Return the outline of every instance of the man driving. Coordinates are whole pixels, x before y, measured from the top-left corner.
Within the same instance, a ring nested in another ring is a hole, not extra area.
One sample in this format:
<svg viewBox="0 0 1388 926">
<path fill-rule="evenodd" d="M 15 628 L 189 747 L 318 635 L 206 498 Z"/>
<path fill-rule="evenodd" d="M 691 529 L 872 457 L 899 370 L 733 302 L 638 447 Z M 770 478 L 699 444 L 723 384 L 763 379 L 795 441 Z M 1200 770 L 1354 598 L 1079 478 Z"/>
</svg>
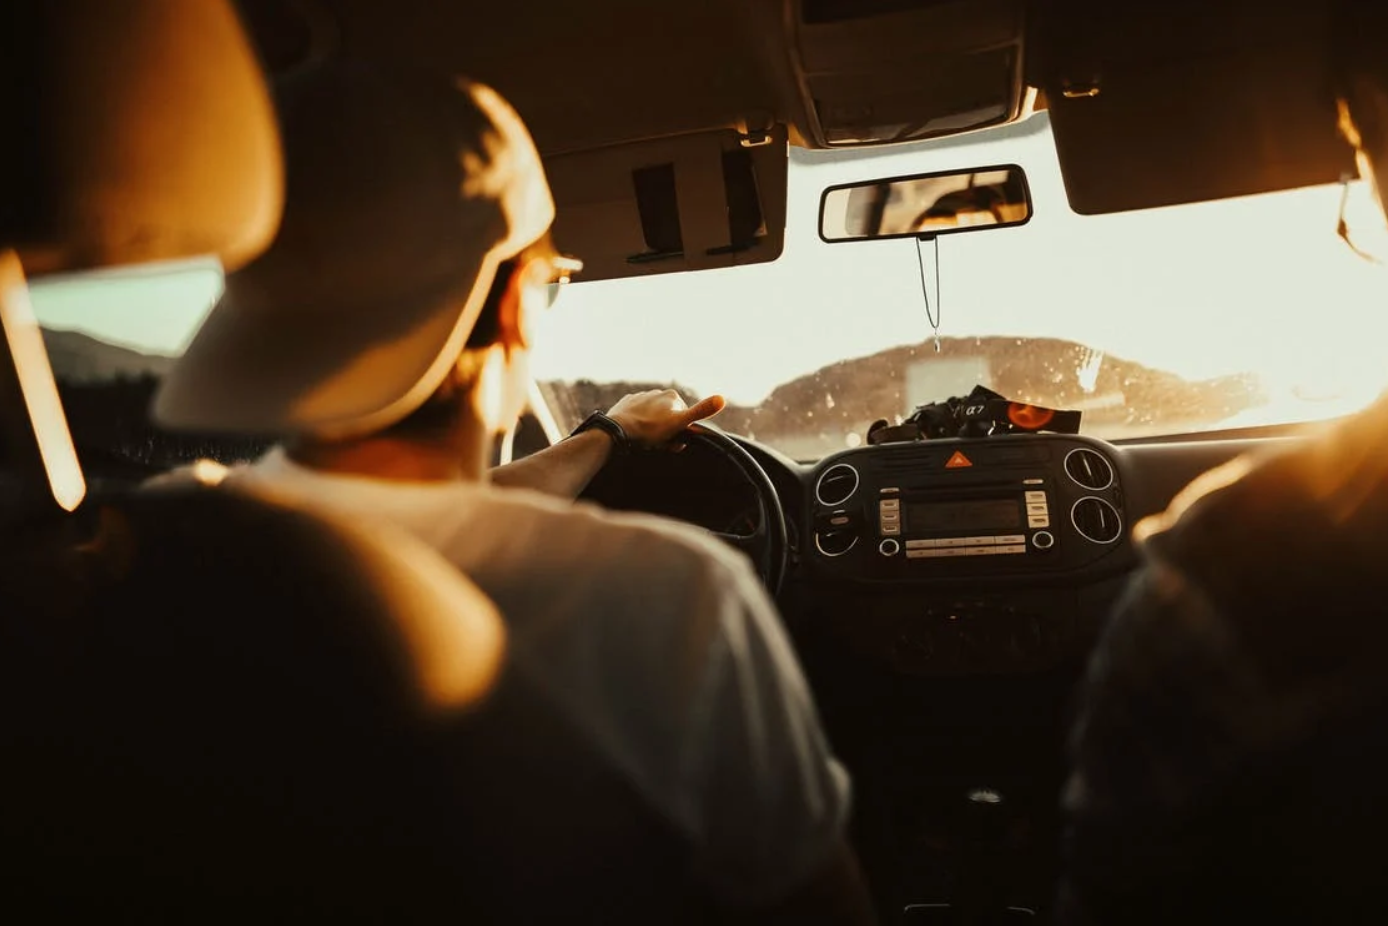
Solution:
<svg viewBox="0 0 1388 926">
<path fill-rule="evenodd" d="M 279 444 L 257 462 L 219 474 L 225 486 L 356 520 L 400 525 L 433 546 L 491 597 L 507 620 L 513 655 L 661 817 L 673 822 L 689 846 L 692 877 L 723 905 L 740 910 L 804 908 L 807 923 L 865 919 L 867 905 L 845 837 L 850 782 L 825 741 L 809 690 L 766 590 L 742 555 L 691 526 L 644 515 L 619 515 L 570 500 L 613 452 L 664 444 L 723 404 L 717 396 L 689 408 L 667 391 L 630 395 L 556 447 L 508 467 L 486 471 L 493 440 L 524 410 L 528 350 L 542 335 L 550 301 L 577 262 L 556 252 L 548 235 L 555 210 L 535 147 L 517 114 L 487 86 L 409 70 L 335 64 L 298 79 L 279 98 L 288 194 L 281 232 L 266 255 L 228 278 L 225 293 L 156 396 L 154 414 L 165 427 L 283 435 Z"/>
</svg>

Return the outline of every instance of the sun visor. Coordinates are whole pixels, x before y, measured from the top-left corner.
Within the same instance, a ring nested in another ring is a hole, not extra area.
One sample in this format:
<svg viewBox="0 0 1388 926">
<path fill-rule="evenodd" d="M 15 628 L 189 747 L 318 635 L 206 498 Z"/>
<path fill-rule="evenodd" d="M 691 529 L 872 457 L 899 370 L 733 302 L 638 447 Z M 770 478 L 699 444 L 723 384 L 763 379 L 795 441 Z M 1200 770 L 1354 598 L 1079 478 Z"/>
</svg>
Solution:
<svg viewBox="0 0 1388 926">
<path fill-rule="evenodd" d="M 256 255 L 273 238 L 282 204 L 280 151 L 272 104 L 256 58 L 231 3 L 208 0 L 47 0 L 8 5 L 0 33 L 0 79 L 6 92 L 4 145 L 0 145 L 0 247 L 16 247 L 28 275 L 210 255 L 232 269 Z"/>
<path fill-rule="evenodd" d="M 698 133 L 560 155 L 546 160 L 545 167 L 558 210 L 553 234 L 558 246 L 584 259 L 583 281 L 723 267 L 771 261 L 780 255 L 784 238 L 787 192 L 787 136 L 783 125 L 748 135 L 730 129 Z"/>
<path fill-rule="evenodd" d="M 1329 24 L 1327 10 L 1311 5 L 1274 5 L 1244 1 L 1213 4 L 1183 0 L 1162 4 L 1102 4 L 1077 0 L 1051 2 L 1034 35 L 1034 79 L 1045 92 L 1061 170 L 1071 207 L 1080 214 L 1099 214 L 1211 200 L 1333 182 L 1356 173 L 1351 149 L 1339 137 L 1326 53 Z"/>
</svg>

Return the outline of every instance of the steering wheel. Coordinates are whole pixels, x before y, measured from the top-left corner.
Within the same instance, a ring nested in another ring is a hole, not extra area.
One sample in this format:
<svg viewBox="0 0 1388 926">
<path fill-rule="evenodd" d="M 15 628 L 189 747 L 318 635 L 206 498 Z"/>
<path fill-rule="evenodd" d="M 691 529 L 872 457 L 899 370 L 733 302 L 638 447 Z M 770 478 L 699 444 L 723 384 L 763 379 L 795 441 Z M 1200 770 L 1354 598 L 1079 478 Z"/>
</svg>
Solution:
<svg viewBox="0 0 1388 926">
<path fill-rule="evenodd" d="M 788 543 L 784 511 L 774 485 L 762 467 L 744 447 L 726 433 L 709 424 L 695 423 L 689 427 L 682 439 L 686 445 L 700 445 L 713 451 L 736 467 L 755 491 L 759 516 L 757 526 L 749 535 L 709 530 L 713 535 L 751 558 L 764 584 L 773 597 L 778 594 L 786 570 Z"/>
<path fill-rule="evenodd" d="M 682 454 L 660 451 L 625 454 L 611 458 L 578 496 L 613 510 L 635 511 L 663 515 L 698 526 L 748 557 L 765 587 L 774 597 L 779 591 L 786 569 L 788 554 L 787 526 L 781 500 L 766 472 L 742 444 L 714 426 L 701 422 L 690 426 L 677 440 L 686 445 Z M 707 492 L 720 492 L 732 487 L 740 495 L 736 505 L 748 517 L 719 520 L 718 529 L 699 518 Z M 692 485 L 693 504 L 679 492 L 680 485 Z M 742 532 L 739 522 L 752 520 L 755 507 L 755 527 Z M 707 486 L 697 482 L 709 478 Z"/>
</svg>

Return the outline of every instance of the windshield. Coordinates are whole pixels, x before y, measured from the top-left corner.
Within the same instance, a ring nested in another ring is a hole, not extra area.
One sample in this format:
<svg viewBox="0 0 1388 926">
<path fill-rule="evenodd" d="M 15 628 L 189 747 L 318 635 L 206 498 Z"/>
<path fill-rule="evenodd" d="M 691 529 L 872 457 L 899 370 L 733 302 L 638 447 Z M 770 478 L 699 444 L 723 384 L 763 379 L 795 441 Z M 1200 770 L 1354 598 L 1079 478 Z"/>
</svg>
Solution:
<svg viewBox="0 0 1388 926">
<path fill-rule="evenodd" d="M 671 384 L 691 399 L 717 392 L 731 400 L 717 422 L 802 460 L 861 444 L 872 421 L 898 421 L 919 405 L 966 394 L 979 383 L 1015 400 L 1083 411 L 1082 433 L 1116 439 L 1318 419 L 1345 413 L 1370 402 L 1384 386 L 1380 345 L 1388 329 L 1388 270 L 1356 255 L 1335 233 L 1342 191 L 1338 185 L 1107 216 L 1077 216 L 1068 205 L 1046 114 L 1018 125 L 949 141 L 898 147 L 884 153 L 791 151 L 785 250 L 776 262 L 738 268 L 570 285 L 549 322 L 532 364 L 562 428 L 632 388 Z M 910 239 L 826 244 L 818 236 L 818 206 L 824 187 L 851 181 L 999 163 L 1018 163 L 1027 172 L 1035 213 L 1026 226 L 941 237 L 937 247 Z M 1367 184 L 1351 183 L 1348 214 L 1357 239 L 1379 225 Z"/>
<path fill-rule="evenodd" d="M 1045 113 L 1016 126 L 876 153 L 791 149 L 785 248 L 780 260 L 751 266 L 569 285 L 546 321 L 532 361 L 540 398 L 560 433 L 634 389 L 673 385 L 690 400 L 717 392 L 730 400 L 717 423 L 804 461 L 860 444 L 874 420 L 898 421 L 919 405 L 966 394 L 979 383 L 1017 401 L 1083 411 L 1082 433 L 1113 439 L 1311 420 L 1344 414 L 1370 402 L 1384 386 L 1380 345 L 1388 334 L 1388 269 L 1355 254 L 1335 233 L 1342 189 L 1332 186 L 1108 216 L 1080 216 L 1069 210 Z M 217 265 L 196 262 L 36 283 L 33 297 L 79 440 L 145 453 L 159 439 L 140 418 L 154 383 L 191 337 L 223 285 Z M 818 239 L 818 205 L 823 188 L 845 182 L 1006 162 L 1026 170 L 1035 212 L 1026 226 L 942 237 L 936 245 L 911 239 L 827 244 Z M 1383 231 L 1366 186 L 1351 183 L 1348 214 L 1356 242 Z M 229 450 L 185 437 L 173 456 L 226 456 Z M 581 243 L 564 243 L 582 257 Z"/>
</svg>

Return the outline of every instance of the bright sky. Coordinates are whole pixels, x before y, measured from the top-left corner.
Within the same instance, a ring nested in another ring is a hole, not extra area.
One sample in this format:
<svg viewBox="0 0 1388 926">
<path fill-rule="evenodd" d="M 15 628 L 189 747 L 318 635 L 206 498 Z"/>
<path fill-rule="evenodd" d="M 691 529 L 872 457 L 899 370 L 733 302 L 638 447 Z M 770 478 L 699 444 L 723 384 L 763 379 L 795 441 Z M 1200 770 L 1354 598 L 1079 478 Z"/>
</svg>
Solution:
<svg viewBox="0 0 1388 926">
<path fill-rule="evenodd" d="M 184 262 L 152 265 L 107 272 L 78 274 L 72 277 L 47 277 L 30 284 L 35 313 L 44 327 L 81 330 L 110 343 L 131 347 L 146 353 L 180 355 L 219 294 L 223 278 L 219 262 L 212 260 L 196 260 Z"/>
<path fill-rule="evenodd" d="M 1273 383 L 1345 386 L 1368 397 L 1388 382 L 1382 346 L 1388 336 L 1388 269 L 1357 258 L 1334 233 L 1340 189 L 1331 187 L 1111 216 L 1077 216 L 1069 210 L 1045 116 L 1039 130 L 994 141 L 982 132 L 968 145 L 908 145 L 877 154 L 792 154 L 785 254 L 777 262 L 748 267 L 572 285 L 551 314 L 533 362 L 537 377 L 679 381 L 702 393 L 721 392 L 738 402 L 756 403 L 777 385 L 823 365 L 929 337 L 914 240 L 822 244 L 816 233 L 819 194 L 826 186 L 847 181 L 1001 163 L 1019 163 L 1027 172 L 1036 210 L 1024 227 L 949 236 L 939 240 L 943 336 L 1046 336 L 1076 340 L 1112 354 L 1194 378 L 1241 371 L 1261 372 Z M 217 269 L 205 263 L 37 285 L 34 304 L 45 325 L 82 328 L 106 340 L 165 353 L 179 353 L 221 285 Z M 1350 227 L 1365 230 L 1375 220 L 1367 190 L 1355 184 Z"/>
<path fill-rule="evenodd" d="M 1036 211 L 1028 226 L 940 237 L 942 335 L 1048 336 L 1072 339 L 1113 354 L 1193 378 L 1242 371 L 1270 372 L 1293 383 L 1360 372 L 1372 379 L 1373 392 L 1388 381 L 1380 346 L 1388 332 L 1388 269 L 1357 258 L 1334 233 L 1341 190 L 1330 187 L 1109 216 L 1078 216 L 1068 207 L 1049 127 L 1033 134 L 966 146 L 908 145 L 883 154 L 808 159 L 792 155 L 785 253 L 777 262 L 748 267 L 569 286 L 548 325 L 533 366 L 540 377 L 682 381 L 704 394 L 720 390 L 736 401 L 755 403 L 779 383 L 840 360 L 929 337 L 914 239 L 824 244 L 816 234 L 819 195 L 826 186 L 847 181 L 1000 163 L 1019 163 L 1028 174 Z M 1368 189 L 1355 183 L 1353 216 L 1374 220 Z"/>
</svg>

